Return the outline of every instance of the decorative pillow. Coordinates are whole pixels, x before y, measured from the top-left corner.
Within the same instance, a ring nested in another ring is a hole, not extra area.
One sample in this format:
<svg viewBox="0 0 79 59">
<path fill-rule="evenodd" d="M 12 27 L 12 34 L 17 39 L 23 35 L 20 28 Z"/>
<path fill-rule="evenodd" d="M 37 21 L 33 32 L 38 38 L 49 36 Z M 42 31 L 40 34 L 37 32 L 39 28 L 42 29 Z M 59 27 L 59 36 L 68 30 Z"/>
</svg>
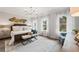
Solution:
<svg viewBox="0 0 79 59">
<path fill-rule="evenodd" d="M 20 31 L 22 29 L 18 26 L 13 26 L 13 31 Z"/>
<path fill-rule="evenodd" d="M 13 26 L 13 31 L 26 31 L 31 32 L 31 28 L 27 26 Z"/>
<path fill-rule="evenodd" d="M 78 39 L 79 39 L 79 33 L 77 33 L 75 37 Z"/>
</svg>

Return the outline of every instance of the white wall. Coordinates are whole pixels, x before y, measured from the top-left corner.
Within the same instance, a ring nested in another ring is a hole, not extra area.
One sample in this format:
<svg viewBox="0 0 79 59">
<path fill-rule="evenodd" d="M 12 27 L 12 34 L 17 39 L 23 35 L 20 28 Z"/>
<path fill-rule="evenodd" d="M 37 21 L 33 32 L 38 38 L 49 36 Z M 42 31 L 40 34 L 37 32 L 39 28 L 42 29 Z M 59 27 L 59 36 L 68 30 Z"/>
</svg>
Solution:
<svg viewBox="0 0 79 59">
<path fill-rule="evenodd" d="M 58 19 L 59 21 L 59 17 L 64 16 L 68 17 L 67 18 L 67 33 L 71 33 L 75 26 L 74 22 L 75 24 L 74 17 L 72 17 L 69 13 L 69 11 L 63 11 L 61 12 L 57 13 L 59 12 L 55 13 L 52 13 L 52 12 L 46 16 L 43 16 L 48 18 L 48 23 L 49 21 L 48 25 L 49 29 L 48 27 L 49 30 L 47 34 L 45 34 L 52 38 L 58 38 L 59 34 L 58 30 L 59 26 L 59 25 L 58 21 L 59 23 Z M 38 32 L 41 32 L 41 25 L 42 23 L 41 22 L 43 17 L 41 17 L 35 20 L 37 20 L 37 28 Z"/>
<path fill-rule="evenodd" d="M 56 38 L 56 23 L 57 15 L 55 13 L 51 13 L 53 14 L 48 15 L 49 23 L 49 29 L 48 36 L 52 38 Z"/>
<path fill-rule="evenodd" d="M 1 12 L 0 13 L 0 24 L 8 24 L 9 23 L 9 19 L 12 17 L 22 18 L 19 16 L 7 13 Z"/>
<path fill-rule="evenodd" d="M 15 17 L 19 18 L 23 18 L 23 17 L 16 15 L 3 12 L 0 12 L 0 24 L 6 24 L 4 25 L 11 23 L 9 20 L 10 18 Z M 31 23 L 33 22 L 31 20 L 27 20 L 26 24 L 31 25 L 33 25 Z"/>
<path fill-rule="evenodd" d="M 68 18 L 67 23 L 67 31 L 68 33 L 72 32 L 72 31 L 75 27 L 75 22 L 74 17 L 73 17 L 68 14 L 67 15 Z"/>
</svg>

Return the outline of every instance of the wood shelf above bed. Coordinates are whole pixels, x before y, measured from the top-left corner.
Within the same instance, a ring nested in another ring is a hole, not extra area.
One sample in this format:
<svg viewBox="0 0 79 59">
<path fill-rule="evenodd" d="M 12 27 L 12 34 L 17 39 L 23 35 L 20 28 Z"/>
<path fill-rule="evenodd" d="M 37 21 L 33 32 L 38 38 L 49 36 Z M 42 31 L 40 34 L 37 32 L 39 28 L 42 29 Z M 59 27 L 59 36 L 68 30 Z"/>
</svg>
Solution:
<svg viewBox="0 0 79 59">
<path fill-rule="evenodd" d="M 25 24 L 13 24 L 15 25 L 11 25 L 14 26 L 28 26 Z"/>
</svg>

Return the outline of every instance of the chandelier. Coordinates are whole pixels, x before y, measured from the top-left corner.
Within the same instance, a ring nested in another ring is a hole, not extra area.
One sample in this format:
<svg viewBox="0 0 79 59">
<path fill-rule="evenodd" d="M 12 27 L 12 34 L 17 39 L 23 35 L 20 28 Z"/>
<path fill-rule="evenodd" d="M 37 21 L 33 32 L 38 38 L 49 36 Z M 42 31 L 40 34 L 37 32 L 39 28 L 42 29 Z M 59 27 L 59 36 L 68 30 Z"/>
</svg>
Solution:
<svg viewBox="0 0 79 59">
<path fill-rule="evenodd" d="M 38 16 L 38 11 L 37 13 L 38 9 L 39 8 L 33 7 L 26 7 L 24 10 L 26 20 L 27 18 L 31 18 L 30 19 L 34 17 L 34 18 Z"/>
</svg>

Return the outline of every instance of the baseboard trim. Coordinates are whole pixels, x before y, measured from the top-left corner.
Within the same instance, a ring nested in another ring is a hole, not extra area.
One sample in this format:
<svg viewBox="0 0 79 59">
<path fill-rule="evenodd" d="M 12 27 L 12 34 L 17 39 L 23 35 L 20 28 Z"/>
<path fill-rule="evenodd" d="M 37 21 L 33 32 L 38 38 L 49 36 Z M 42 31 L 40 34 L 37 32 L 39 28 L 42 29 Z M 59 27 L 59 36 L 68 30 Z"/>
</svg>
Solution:
<svg viewBox="0 0 79 59">
<path fill-rule="evenodd" d="M 47 37 L 49 39 L 54 40 L 58 40 L 58 39 L 51 37 L 42 35 L 38 35 L 40 36 Z"/>
</svg>

